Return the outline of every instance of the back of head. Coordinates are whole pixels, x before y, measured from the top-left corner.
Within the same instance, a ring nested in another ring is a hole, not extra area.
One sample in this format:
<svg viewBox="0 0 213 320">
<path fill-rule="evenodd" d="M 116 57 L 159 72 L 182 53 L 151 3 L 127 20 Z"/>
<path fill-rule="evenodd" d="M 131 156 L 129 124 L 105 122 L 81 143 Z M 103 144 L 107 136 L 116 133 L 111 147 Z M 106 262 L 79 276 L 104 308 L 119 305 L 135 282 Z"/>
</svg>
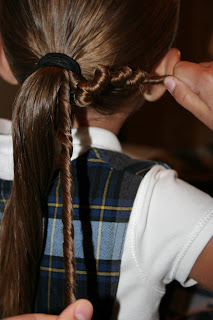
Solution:
<svg viewBox="0 0 213 320">
<path fill-rule="evenodd" d="M 46 200 L 54 170 L 54 160 L 56 155 L 55 140 L 59 140 L 61 147 L 61 177 L 63 192 L 64 249 L 66 276 L 66 299 L 68 304 L 74 299 L 75 287 L 75 273 L 72 216 L 73 210 L 71 193 L 73 188 L 70 159 L 72 152 L 72 138 L 71 134 L 72 118 L 77 108 L 90 107 L 105 111 L 115 107 L 116 101 L 136 90 L 150 78 L 149 74 L 157 62 L 166 52 L 172 43 L 177 25 L 179 0 L 47 0 L 0 0 L 0 30 L 4 50 L 13 74 L 21 85 L 21 89 L 14 106 L 13 117 L 14 167 L 14 182 L 10 198 L 6 207 L 1 227 L 0 270 L 0 288 L 4 288 L 0 293 L 0 313 L 5 317 L 30 311 L 34 300 L 39 263 L 42 251 L 42 217 L 46 209 Z M 81 75 L 56 66 L 49 66 L 38 69 L 37 65 L 40 58 L 51 52 L 64 53 L 77 61 L 81 68 Z"/>
<path fill-rule="evenodd" d="M 96 69 L 101 66 L 106 66 L 112 71 L 118 72 L 122 66 L 129 66 L 133 71 L 139 68 L 144 71 L 150 72 L 154 66 L 166 52 L 171 45 L 177 25 L 179 0 L 152 0 L 131 0 L 108 0 L 93 0 L 89 1 L 79 0 L 58 1 L 54 0 L 41 1 L 37 0 L 29 1 L 2 1 L 0 5 L 1 19 L 0 25 L 4 48 L 12 70 L 17 79 L 21 84 L 32 73 L 36 70 L 38 59 L 50 52 L 62 52 L 78 61 L 82 71 L 83 79 L 76 79 L 76 81 L 83 80 L 92 80 Z M 84 105 L 77 92 L 77 104 Z M 107 86 L 107 97 L 112 93 Z M 101 88 L 97 94 L 104 93 Z M 106 104 L 102 103 L 103 109 Z M 94 105 L 90 100 L 90 105 Z M 76 87 L 76 83 L 72 84 Z"/>
</svg>

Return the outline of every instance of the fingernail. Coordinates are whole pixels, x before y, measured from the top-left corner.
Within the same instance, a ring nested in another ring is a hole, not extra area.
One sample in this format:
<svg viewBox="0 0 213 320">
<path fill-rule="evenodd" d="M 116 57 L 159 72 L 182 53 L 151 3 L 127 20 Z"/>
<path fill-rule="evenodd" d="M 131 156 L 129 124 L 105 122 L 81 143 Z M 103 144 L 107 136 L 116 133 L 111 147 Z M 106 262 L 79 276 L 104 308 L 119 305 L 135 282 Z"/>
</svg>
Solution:
<svg viewBox="0 0 213 320">
<path fill-rule="evenodd" d="M 148 89 L 144 92 L 148 95 L 151 95 L 152 93 L 151 88 Z"/>
<path fill-rule="evenodd" d="M 75 318 L 78 320 L 86 320 L 91 319 L 92 315 L 92 308 L 90 304 L 86 302 L 80 304 L 76 307 L 75 314 Z"/>
<path fill-rule="evenodd" d="M 176 84 L 174 80 L 172 79 L 174 78 L 166 77 L 164 81 L 164 84 L 165 86 L 171 94 L 172 94 L 175 88 Z"/>
<path fill-rule="evenodd" d="M 76 320 L 87 320 L 87 317 L 86 319 L 84 315 L 80 313 L 76 313 L 75 316 Z"/>
</svg>

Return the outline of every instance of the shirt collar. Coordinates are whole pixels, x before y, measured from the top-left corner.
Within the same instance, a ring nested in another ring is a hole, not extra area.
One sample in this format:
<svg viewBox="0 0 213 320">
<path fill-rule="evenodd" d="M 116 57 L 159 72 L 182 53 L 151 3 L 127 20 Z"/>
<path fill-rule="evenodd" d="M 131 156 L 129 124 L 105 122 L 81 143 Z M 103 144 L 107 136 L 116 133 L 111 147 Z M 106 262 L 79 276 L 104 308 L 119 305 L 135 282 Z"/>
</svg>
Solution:
<svg viewBox="0 0 213 320">
<path fill-rule="evenodd" d="M 107 130 L 101 128 L 93 127 L 86 127 L 82 128 L 75 128 L 72 130 L 73 142 L 73 151 L 72 160 L 76 159 L 79 156 L 87 151 L 92 147 L 118 152 L 122 152 L 122 148 L 118 139 L 113 133 Z M 5 135 L 0 135 L 0 178 L 7 180 L 13 180 L 13 158 L 12 143 L 12 139 L 11 135 L 7 135 L 3 134 Z"/>
<path fill-rule="evenodd" d="M 93 147 L 112 151 L 121 152 L 122 152 L 122 149 L 119 141 L 117 137 L 111 132 L 107 130 L 101 128 L 93 127 L 84 127 L 82 128 L 74 129 L 72 130 L 73 140 L 73 153 L 72 160 L 76 158 L 80 155 L 85 152 L 90 148 Z"/>
</svg>

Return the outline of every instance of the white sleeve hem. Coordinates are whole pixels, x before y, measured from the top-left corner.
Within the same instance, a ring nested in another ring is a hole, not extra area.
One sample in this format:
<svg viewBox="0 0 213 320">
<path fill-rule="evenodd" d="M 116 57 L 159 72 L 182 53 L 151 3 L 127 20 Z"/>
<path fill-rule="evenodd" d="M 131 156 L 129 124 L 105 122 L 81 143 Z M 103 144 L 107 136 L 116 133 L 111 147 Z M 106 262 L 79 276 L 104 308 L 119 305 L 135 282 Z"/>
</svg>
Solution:
<svg viewBox="0 0 213 320">
<path fill-rule="evenodd" d="M 192 279 L 188 278 L 188 274 L 184 270 L 186 265 L 188 265 L 188 269 L 192 269 L 198 257 L 198 252 L 202 252 L 205 247 L 212 237 L 213 235 L 213 208 L 206 216 L 202 218 L 196 227 L 193 231 L 189 236 L 185 245 L 179 253 L 171 271 L 171 279 L 176 278 L 183 286 L 187 287 L 198 283 Z"/>
<path fill-rule="evenodd" d="M 143 261 L 142 262 L 138 253 L 143 236 L 144 230 L 146 227 L 147 213 L 149 210 L 150 195 L 152 194 L 153 182 L 154 181 L 153 176 L 156 173 L 152 170 L 151 169 L 147 175 L 144 178 L 141 183 L 138 190 L 133 207 L 133 208 L 129 225 L 129 236 L 131 252 L 132 257 L 135 261 L 135 265 L 140 276 L 153 290 L 159 293 L 165 293 L 165 286 L 159 283 L 152 281 L 152 277 L 147 273 L 145 272 L 146 268 L 144 268 Z M 139 226 L 139 234 L 137 230 Z M 144 213 L 141 215 L 142 211 Z"/>
</svg>

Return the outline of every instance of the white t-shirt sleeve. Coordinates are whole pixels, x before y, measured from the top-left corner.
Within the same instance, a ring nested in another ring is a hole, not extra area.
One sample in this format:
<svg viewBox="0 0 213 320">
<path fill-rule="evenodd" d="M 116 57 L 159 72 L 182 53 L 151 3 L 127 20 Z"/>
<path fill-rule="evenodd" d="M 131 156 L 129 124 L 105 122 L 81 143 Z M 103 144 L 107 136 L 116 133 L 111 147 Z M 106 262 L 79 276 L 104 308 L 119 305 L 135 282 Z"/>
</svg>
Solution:
<svg viewBox="0 0 213 320">
<path fill-rule="evenodd" d="M 0 119 L 0 178 L 2 179 L 9 180 L 13 180 L 13 149 L 12 145 L 11 126 L 11 121 L 10 121 L 6 119 Z"/>
<path fill-rule="evenodd" d="M 11 135 L 12 132 L 10 131 L 12 131 L 11 126 L 12 126 L 12 122 L 10 120 L 6 119 L 4 119 L 0 118 L 0 134 Z"/>
<path fill-rule="evenodd" d="M 197 283 L 193 280 L 188 278 L 191 270 L 198 257 L 206 245 L 213 235 L 213 200 L 210 196 L 177 178 L 176 171 L 165 169 L 161 166 L 155 166 L 149 172 L 143 180 L 140 186 L 135 200 L 133 217 L 135 228 L 135 255 L 138 264 L 152 284 L 158 287 L 160 282 L 165 285 L 175 279 L 180 282 L 183 286 L 189 286 Z"/>
</svg>

